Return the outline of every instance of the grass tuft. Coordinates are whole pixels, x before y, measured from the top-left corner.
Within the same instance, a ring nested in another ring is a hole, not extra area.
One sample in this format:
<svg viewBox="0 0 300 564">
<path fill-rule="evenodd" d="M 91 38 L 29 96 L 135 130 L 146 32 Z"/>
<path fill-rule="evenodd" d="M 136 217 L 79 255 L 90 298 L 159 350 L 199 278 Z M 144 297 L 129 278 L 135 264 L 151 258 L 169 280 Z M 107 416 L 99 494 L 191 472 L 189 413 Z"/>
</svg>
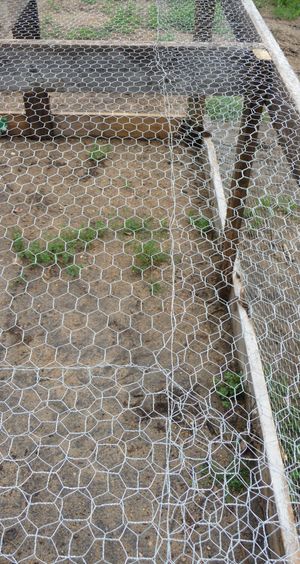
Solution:
<svg viewBox="0 0 300 564">
<path fill-rule="evenodd" d="M 219 379 L 215 384 L 216 393 L 219 397 L 221 401 L 223 406 L 227 409 L 231 407 L 232 402 L 236 402 L 238 397 L 243 395 L 244 391 L 243 378 L 242 374 L 227 370 L 222 375 Z"/>
<path fill-rule="evenodd" d="M 92 147 L 88 152 L 88 159 L 94 162 L 100 162 L 104 160 L 108 157 L 109 153 L 113 151 L 113 146 L 110 144 L 101 145 L 97 143 L 94 143 Z"/>
</svg>

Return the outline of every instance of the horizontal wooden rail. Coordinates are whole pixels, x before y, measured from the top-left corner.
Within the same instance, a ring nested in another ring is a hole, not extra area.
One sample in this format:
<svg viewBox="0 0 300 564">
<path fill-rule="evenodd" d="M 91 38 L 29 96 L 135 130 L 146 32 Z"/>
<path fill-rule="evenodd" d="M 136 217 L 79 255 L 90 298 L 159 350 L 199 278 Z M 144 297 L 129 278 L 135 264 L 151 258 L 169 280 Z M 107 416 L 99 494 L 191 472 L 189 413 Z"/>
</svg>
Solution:
<svg viewBox="0 0 300 564">
<path fill-rule="evenodd" d="M 0 91 L 18 91 L 22 92 L 33 91 L 37 88 L 47 91 L 70 92 L 97 92 L 138 93 L 147 94 L 167 92 L 185 96 L 201 94 L 210 95 L 245 95 L 250 92 L 256 92 L 263 78 L 262 62 L 258 59 L 252 49 L 239 47 L 214 47 L 192 46 L 138 45 L 119 45 L 82 43 L 48 44 L 37 40 L 35 43 L 24 41 L 0 43 Z"/>
<path fill-rule="evenodd" d="M 170 132 L 176 133 L 185 117 L 184 115 L 173 115 L 169 117 L 151 113 L 132 113 L 104 112 L 97 114 L 79 112 L 75 114 L 55 113 L 51 115 L 54 123 L 54 134 L 58 135 L 82 137 L 87 136 L 95 137 L 112 138 L 153 139 L 163 140 L 168 139 Z M 32 129 L 24 114 L 10 113 L 4 113 L 8 118 L 8 134 L 13 136 L 18 135 L 32 135 Z"/>
</svg>

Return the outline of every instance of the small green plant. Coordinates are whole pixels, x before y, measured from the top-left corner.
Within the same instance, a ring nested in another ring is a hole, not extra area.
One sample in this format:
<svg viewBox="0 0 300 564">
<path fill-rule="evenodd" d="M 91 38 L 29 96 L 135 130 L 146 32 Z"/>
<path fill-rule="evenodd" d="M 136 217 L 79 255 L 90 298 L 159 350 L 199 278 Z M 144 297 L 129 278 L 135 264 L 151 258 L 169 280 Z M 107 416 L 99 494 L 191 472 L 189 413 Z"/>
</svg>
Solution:
<svg viewBox="0 0 300 564">
<path fill-rule="evenodd" d="M 73 265 L 68 266 L 66 270 L 69 276 L 73 278 L 78 278 L 80 275 L 81 268 L 80 266 L 76 264 L 71 264 Z"/>
<path fill-rule="evenodd" d="M 127 179 L 125 179 L 124 187 L 128 189 L 131 189 L 132 187 L 132 182 Z"/>
<path fill-rule="evenodd" d="M 84 4 L 93 5 L 94 5 L 99 1 L 97 0 L 81 0 Z"/>
<path fill-rule="evenodd" d="M 92 149 L 88 152 L 88 156 L 89 160 L 90 160 L 97 163 L 102 161 L 106 159 L 107 158 L 109 153 L 113 150 L 113 146 L 110 144 L 102 145 L 95 143 L 92 147 Z"/>
<path fill-rule="evenodd" d="M 271 7 L 275 16 L 281 19 L 286 20 L 293 20 L 300 16 L 300 6 L 298 0 L 255 0 L 256 6 L 260 9 L 268 7 Z"/>
<path fill-rule="evenodd" d="M 5 135 L 7 134 L 8 128 L 8 120 L 7 116 L 0 116 L 0 136 Z"/>
<path fill-rule="evenodd" d="M 52 17 L 53 16 L 45 16 L 41 21 L 41 29 L 42 37 L 46 39 L 51 38 L 55 39 L 64 37 L 64 33 L 63 28 L 62 28 L 56 23 Z"/>
<path fill-rule="evenodd" d="M 103 28 L 96 29 L 92 27 L 88 26 L 81 26 L 83 27 L 75 28 L 67 34 L 67 39 L 72 40 L 94 40 L 101 39 L 105 38 L 105 33 L 103 29 Z"/>
<path fill-rule="evenodd" d="M 58 13 L 60 12 L 60 8 L 59 3 L 54 0 L 48 0 L 48 6 L 51 11 Z"/>
<path fill-rule="evenodd" d="M 195 5 L 194 0 L 186 0 L 180 4 L 177 0 L 168 0 L 168 4 L 169 8 L 166 15 L 166 19 L 168 23 L 168 26 L 182 32 L 194 32 L 195 24 Z"/>
<path fill-rule="evenodd" d="M 75 255 L 89 249 L 89 245 L 98 238 L 102 238 L 105 233 L 107 228 L 105 222 L 100 219 L 93 222 L 92 226 L 78 229 L 68 227 L 61 230 L 60 235 L 54 239 L 50 239 L 47 243 L 43 240 L 36 240 L 29 243 L 24 240 L 20 231 L 16 229 L 12 235 L 13 244 L 12 248 L 17 254 L 19 258 L 33 265 L 49 266 L 57 264 L 63 267 L 68 265 L 73 266 Z M 77 269 L 70 269 L 74 274 Z M 50 238 L 45 234 L 45 240 Z"/>
<path fill-rule="evenodd" d="M 244 464 L 242 464 L 238 472 L 230 471 L 230 469 L 226 475 L 226 482 L 229 493 L 233 496 L 238 495 L 246 491 L 248 486 L 250 482 L 250 469 Z"/>
<path fill-rule="evenodd" d="M 242 97 L 238 96 L 209 96 L 206 100 L 206 111 L 208 116 L 213 120 L 218 120 L 227 122 L 232 121 L 236 121 L 240 119 L 242 114 L 243 106 L 243 101 Z"/>
<path fill-rule="evenodd" d="M 97 234 L 96 230 L 90 227 L 86 227 L 88 228 L 83 228 L 79 230 L 78 236 L 80 240 L 85 242 L 87 243 L 92 241 L 96 239 L 97 238 Z"/>
<path fill-rule="evenodd" d="M 233 401 L 236 402 L 238 397 L 243 395 L 244 391 L 243 377 L 242 374 L 228 370 L 223 373 L 221 378 L 215 383 L 216 392 L 220 399 L 224 407 L 227 409 L 231 407 Z"/>
<path fill-rule="evenodd" d="M 141 252 L 138 252 L 135 256 L 135 263 L 133 269 L 136 272 L 142 271 L 155 266 L 160 266 L 163 262 L 168 262 L 169 258 L 168 254 L 161 252 L 161 248 L 159 243 L 153 240 L 146 241 L 148 242 L 142 244 Z"/>
<path fill-rule="evenodd" d="M 150 285 L 150 293 L 153 297 L 154 296 L 158 295 L 161 291 L 161 284 L 158 282 L 152 282 Z"/>
<path fill-rule="evenodd" d="M 276 209 L 281 213 L 287 215 L 298 209 L 298 205 L 297 204 L 293 199 L 293 198 L 288 195 L 281 195 L 277 197 L 276 205 Z"/>
<path fill-rule="evenodd" d="M 149 29 L 151 29 L 156 30 L 158 26 L 158 9 L 156 5 L 157 4 L 150 4 L 150 5 L 148 9 L 148 25 Z"/>
<path fill-rule="evenodd" d="M 24 251 L 26 247 L 25 242 L 22 236 L 22 233 L 18 228 L 14 229 L 12 235 L 13 245 L 12 247 L 14 252 L 16 253 L 20 253 Z"/>
<path fill-rule="evenodd" d="M 204 233 L 210 231 L 212 227 L 211 226 L 211 222 L 207 217 L 194 215 L 194 213 L 192 210 L 189 214 L 189 219 L 190 223 L 193 227 L 199 231 Z"/>
<path fill-rule="evenodd" d="M 124 230 L 126 234 L 131 234 L 141 230 L 142 228 L 143 230 L 143 221 L 141 218 L 137 217 L 133 217 L 125 220 L 125 230 Z"/>
</svg>

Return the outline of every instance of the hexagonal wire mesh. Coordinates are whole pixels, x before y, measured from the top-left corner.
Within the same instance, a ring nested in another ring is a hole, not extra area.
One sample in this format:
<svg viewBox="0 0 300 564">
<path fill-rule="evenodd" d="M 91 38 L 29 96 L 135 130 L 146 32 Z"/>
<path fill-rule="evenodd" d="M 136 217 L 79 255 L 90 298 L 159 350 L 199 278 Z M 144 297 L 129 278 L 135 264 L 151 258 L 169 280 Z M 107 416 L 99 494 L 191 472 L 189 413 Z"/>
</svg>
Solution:
<svg viewBox="0 0 300 564">
<path fill-rule="evenodd" d="M 4 3 L 1 32 L 0 100 L 1 236 L 1 464 L 0 468 L 1 562 L 131 562 L 296 562 L 296 540 L 292 515 L 283 523 L 274 489 L 281 479 L 280 463 L 272 468 L 262 423 L 270 399 L 295 518 L 299 523 L 299 303 L 297 284 L 299 277 L 299 114 L 241 0 L 45 0 L 12 0 Z M 245 344 L 252 318 L 270 396 L 258 396 Z"/>
</svg>

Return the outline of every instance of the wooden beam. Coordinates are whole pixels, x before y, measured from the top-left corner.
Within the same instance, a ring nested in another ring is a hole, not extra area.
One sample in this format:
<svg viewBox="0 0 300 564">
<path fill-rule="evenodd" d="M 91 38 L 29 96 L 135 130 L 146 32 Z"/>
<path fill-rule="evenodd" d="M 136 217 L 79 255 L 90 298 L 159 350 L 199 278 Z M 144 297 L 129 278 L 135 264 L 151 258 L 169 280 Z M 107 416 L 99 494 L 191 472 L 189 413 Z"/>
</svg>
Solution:
<svg viewBox="0 0 300 564">
<path fill-rule="evenodd" d="M 222 248 L 223 262 L 222 266 L 223 282 L 219 292 L 220 298 L 224 300 L 228 300 L 230 296 L 234 266 L 237 254 L 237 250 L 239 239 L 239 233 L 243 219 L 244 207 L 244 203 L 247 195 L 247 191 L 250 181 L 255 153 L 258 143 L 258 136 L 263 108 L 263 102 L 262 98 L 247 98 L 244 102 L 244 106 L 237 146 L 236 158 L 230 193 L 227 208 L 227 214 Z"/>
<path fill-rule="evenodd" d="M 274 79 L 273 81 L 273 88 L 271 88 L 266 100 L 266 106 L 271 119 L 271 123 L 277 134 L 279 142 L 287 159 L 292 175 L 300 186 L 300 116 L 294 107 L 281 84 L 277 80 L 277 87 Z"/>
<path fill-rule="evenodd" d="M 263 497 L 267 500 L 263 507 L 265 518 L 266 530 L 269 536 L 268 542 L 270 547 L 276 555 L 282 557 L 282 561 L 291 564 L 300 564 L 300 547 L 294 515 L 279 442 L 266 382 L 259 348 L 253 324 L 243 304 L 243 280 L 239 262 L 237 260 L 234 271 L 232 292 L 230 302 L 234 343 L 242 371 L 246 378 L 248 405 L 249 412 L 257 414 L 253 423 L 255 431 L 261 437 L 263 445 L 263 459 L 267 459 L 260 469 L 264 483 L 262 487 Z"/>
<path fill-rule="evenodd" d="M 81 137 L 87 136 L 92 137 L 101 137 L 109 139 L 114 138 L 126 138 L 156 140 L 166 140 L 171 132 L 176 133 L 185 117 L 183 114 L 168 117 L 164 115 L 153 114 L 149 113 L 138 114 L 130 113 L 104 112 L 97 114 L 79 112 L 75 114 L 61 114 L 57 113 L 53 114 L 54 132 L 57 135 Z M 25 136 L 34 134 L 28 125 L 25 115 L 5 112 L 8 118 L 8 134 L 12 136 L 19 135 Z"/>
<path fill-rule="evenodd" d="M 166 91 L 170 94 L 190 96 L 199 95 L 245 95 L 255 90 L 262 75 L 260 71 L 261 61 L 257 60 L 252 50 L 233 47 L 215 48 L 194 46 L 193 50 L 186 46 L 174 47 L 157 45 L 147 46 L 113 46 L 108 44 L 99 46 L 79 45 L 49 45 L 37 41 L 36 43 L 20 42 L 16 43 L 12 42 L 0 45 L 0 91 L 12 91 L 29 92 L 38 86 L 45 91 L 72 92 L 98 92 L 107 93 L 111 92 L 145 94 L 162 93 Z M 156 63 L 159 57 L 160 64 Z"/>
<path fill-rule="evenodd" d="M 223 236 L 225 225 L 227 213 L 227 203 L 226 199 L 223 185 L 220 172 L 219 164 L 215 148 L 212 137 L 210 134 L 205 133 L 203 137 L 204 143 L 206 147 L 210 169 L 210 173 L 212 186 L 215 199 L 216 207 L 216 214 L 214 214 L 213 222 L 215 227 L 217 231 L 219 231 L 220 235 Z"/>
</svg>

